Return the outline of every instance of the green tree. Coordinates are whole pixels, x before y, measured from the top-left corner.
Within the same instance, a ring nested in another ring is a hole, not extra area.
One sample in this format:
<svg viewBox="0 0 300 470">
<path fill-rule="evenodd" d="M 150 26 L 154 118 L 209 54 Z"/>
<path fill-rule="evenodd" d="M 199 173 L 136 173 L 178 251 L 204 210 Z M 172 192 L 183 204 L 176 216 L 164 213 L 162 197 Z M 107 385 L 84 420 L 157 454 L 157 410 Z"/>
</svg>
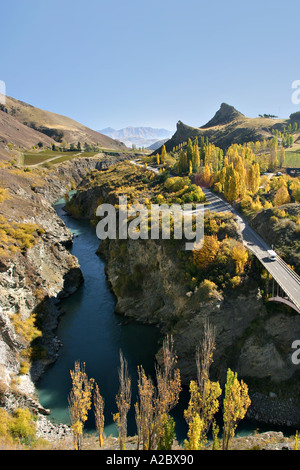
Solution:
<svg viewBox="0 0 300 470">
<path fill-rule="evenodd" d="M 177 168 L 178 168 L 178 173 L 181 174 L 185 174 L 187 173 L 189 168 L 188 165 L 186 152 L 181 148 L 180 151 Z"/>
<path fill-rule="evenodd" d="M 175 423 L 174 418 L 169 415 L 165 415 L 164 419 L 162 420 L 162 424 L 163 432 L 162 432 L 158 441 L 157 449 L 160 450 L 171 450 L 172 448 L 173 442 L 176 436 L 175 433 Z"/>
</svg>

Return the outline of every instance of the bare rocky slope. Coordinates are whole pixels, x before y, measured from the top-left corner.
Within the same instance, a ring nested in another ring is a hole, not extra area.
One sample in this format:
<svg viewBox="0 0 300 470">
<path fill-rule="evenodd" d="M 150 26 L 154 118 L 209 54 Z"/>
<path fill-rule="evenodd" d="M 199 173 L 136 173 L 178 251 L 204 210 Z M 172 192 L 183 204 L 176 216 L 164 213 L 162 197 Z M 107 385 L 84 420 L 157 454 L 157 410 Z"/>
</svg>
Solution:
<svg viewBox="0 0 300 470">
<path fill-rule="evenodd" d="M 59 306 L 60 299 L 73 293 L 83 281 L 82 274 L 77 259 L 69 253 L 68 247 L 72 244 L 72 235 L 63 222 L 57 215 L 52 204 L 70 190 L 75 188 L 88 171 L 115 163 L 129 156 L 110 157 L 103 154 L 92 158 L 78 158 L 55 166 L 52 170 L 36 169 L 29 172 L 21 168 L 10 165 L 0 168 L 0 179 L 6 183 L 6 190 L 0 202 L 0 248 L 1 252 L 0 267 L 0 404 L 10 411 L 22 404 L 38 414 L 39 420 L 38 428 L 41 435 L 51 439 L 68 431 L 65 426 L 52 426 L 43 415 L 48 413 L 38 403 L 35 391 L 35 383 L 49 364 L 57 359 L 61 345 L 55 334 L 60 311 Z M 36 317 L 36 324 L 42 333 L 31 344 L 33 329 L 29 319 Z M 16 237 L 13 242 L 8 235 Z"/>
</svg>

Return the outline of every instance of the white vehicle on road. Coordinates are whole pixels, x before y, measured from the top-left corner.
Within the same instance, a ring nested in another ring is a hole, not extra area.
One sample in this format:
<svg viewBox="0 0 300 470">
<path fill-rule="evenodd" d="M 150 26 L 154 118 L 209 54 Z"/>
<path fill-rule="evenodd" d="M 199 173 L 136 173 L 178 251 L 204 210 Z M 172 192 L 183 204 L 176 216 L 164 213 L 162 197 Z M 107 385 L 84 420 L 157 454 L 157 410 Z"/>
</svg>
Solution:
<svg viewBox="0 0 300 470">
<path fill-rule="evenodd" d="M 277 256 L 276 258 L 276 254 L 275 251 L 271 250 L 268 250 L 268 254 L 270 259 L 272 260 L 276 260 Z"/>
</svg>

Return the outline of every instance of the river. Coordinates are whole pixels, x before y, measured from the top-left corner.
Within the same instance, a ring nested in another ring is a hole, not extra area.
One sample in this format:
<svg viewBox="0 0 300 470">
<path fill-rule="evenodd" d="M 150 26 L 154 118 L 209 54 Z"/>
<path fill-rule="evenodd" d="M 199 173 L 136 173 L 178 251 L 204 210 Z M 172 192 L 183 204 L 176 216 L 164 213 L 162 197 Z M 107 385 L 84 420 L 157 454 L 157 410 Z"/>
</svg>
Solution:
<svg viewBox="0 0 300 470">
<path fill-rule="evenodd" d="M 84 362 L 88 376 L 93 377 L 98 384 L 105 401 L 105 434 L 116 436 L 117 430 L 111 414 L 117 412 L 115 399 L 119 386 L 118 374 L 120 349 L 128 362 L 128 367 L 132 382 L 132 405 L 128 421 L 128 435 L 136 435 L 136 429 L 133 405 L 136 401 L 137 393 L 137 366 L 142 364 L 147 373 L 154 377 L 155 355 L 159 347 L 160 333 L 156 327 L 142 324 L 127 319 L 115 313 L 116 300 L 108 285 L 105 274 L 105 263 L 96 253 L 99 243 L 95 230 L 88 221 L 75 219 L 67 215 L 63 209 L 65 204 L 63 199 L 54 204 L 56 211 L 74 235 L 74 242 L 70 251 L 79 261 L 84 278 L 84 282 L 75 294 L 61 301 L 60 306 L 62 313 L 56 334 L 63 344 L 59 357 L 55 363 L 49 367 L 38 382 L 37 387 L 40 403 L 51 410 L 50 419 L 56 422 L 70 424 L 68 405 L 68 397 L 71 387 L 70 369 L 74 369 L 75 360 Z M 94 431 L 94 421 L 90 412 L 91 417 L 84 428 L 89 431 Z M 179 435 L 184 432 L 181 425 Z"/>
<path fill-rule="evenodd" d="M 61 301 L 60 305 L 62 313 L 56 334 L 63 344 L 58 360 L 47 369 L 37 384 L 37 390 L 41 406 L 51 409 L 50 420 L 70 425 L 68 405 L 68 395 L 71 389 L 70 371 L 77 360 L 85 363 L 88 376 L 94 378 L 105 401 L 105 435 L 117 436 L 117 430 L 112 415 L 117 412 L 115 399 L 119 386 L 118 374 L 120 349 L 128 363 L 128 368 L 132 381 L 132 405 L 128 417 L 128 435 L 136 434 L 134 410 L 137 394 L 137 366 L 142 364 L 147 374 L 155 377 L 155 356 L 162 338 L 158 329 L 154 326 L 145 325 L 128 319 L 115 313 L 116 300 L 107 283 L 104 261 L 95 253 L 100 243 L 95 230 L 88 221 L 75 219 L 67 215 L 63 209 L 65 203 L 62 198 L 55 205 L 56 211 L 74 235 L 74 242 L 70 251 L 79 261 L 84 278 L 84 282 L 75 294 Z M 185 389 L 181 394 L 180 404 L 172 412 L 176 422 L 176 437 L 181 442 L 186 436 L 187 428 L 182 414 L 188 403 L 188 393 Z M 257 423 L 242 422 L 238 429 L 238 435 L 250 434 L 258 427 L 262 430 L 282 430 L 287 436 L 293 433 L 273 426 L 262 426 Z M 95 432 L 95 426 L 92 411 L 85 427 L 86 432 Z"/>
</svg>

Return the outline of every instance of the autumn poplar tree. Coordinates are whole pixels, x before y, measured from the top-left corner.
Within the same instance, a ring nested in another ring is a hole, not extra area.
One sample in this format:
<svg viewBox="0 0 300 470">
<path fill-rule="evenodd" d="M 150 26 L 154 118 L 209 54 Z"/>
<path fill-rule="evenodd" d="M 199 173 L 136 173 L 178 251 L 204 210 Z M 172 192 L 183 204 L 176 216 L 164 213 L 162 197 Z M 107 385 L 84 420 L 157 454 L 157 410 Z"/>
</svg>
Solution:
<svg viewBox="0 0 300 470">
<path fill-rule="evenodd" d="M 204 328 L 204 337 L 201 349 L 197 347 L 196 355 L 197 377 L 197 381 L 193 380 L 190 383 L 190 398 L 188 408 L 184 412 L 184 416 L 189 426 L 188 435 L 188 440 L 185 441 L 185 450 L 199 450 L 203 448 L 207 441 L 207 434 L 212 424 L 215 415 L 219 408 L 219 398 L 222 392 L 219 383 L 211 381 L 209 375 L 210 367 L 213 361 L 213 352 L 215 348 L 215 330 L 206 322 Z"/>
<path fill-rule="evenodd" d="M 162 146 L 162 147 L 160 159 L 162 164 L 164 164 L 166 159 L 166 156 L 167 154 L 165 145 Z"/>
<path fill-rule="evenodd" d="M 93 379 L 89 379 L 85 371 L 85 363 L 80 364 L 80 362 L 76 360 L 74 370 L 70 371 L 72 382 L 72 388 L 68 398 L 69 406 L 69 411 L 71 422 L 71 427 L 73 434 L 74 447 L 76 451 L 82 449 L 83 431 L 84 425 L 88 417 L 88 412 L 91 408 L 92 400 Z"/>
<path fill-rule="evenodd" d="M 135 415 L 138 438 L 137 449 L 138 451 L 141 445 L 143 450 L 148 450 L 153 448 L 154 437 L 155 433 L 155 406 L 156 392 L 155 387 L 151 378 L 146 376 L 145 370 L 142 366 L 138 366 L 138 400 L 135 405 Z"/>
<path fill-rule="evenodd" d="M 235 263 L 236 267 L 236 272 L 241 274 L 244 270 L 245 265 L 248 259 L 248 252 L 241 242 L 237 242 L 233 247 L 232 249 L 231 256 Z"/>
<path fill-rule="evenodd" d="M 284 186 L 282 186 L 277 190 L 275 195 L 274 198 L 274 204 L 275 206 L 279 206 L 285 204 L 287 204 L 291 202 L 291 200 L 288 189 Z"/>
<path fill-rule="evenodd" d="M 114 414 L 113 418 L 117 425 L 119 433 L 119 440 L 120 450 L 125 450 L 125 442 L 127 435 L 127 416 L 130 408 L 131 402 L 131 379 L 128 373 L 128 367 L 126 359 L 125 360 L 121 351 L 120 352 L 120 357 L 119 380 L 120 385 L 119 391 L 116 397 L 116 402 L 118 409 L 118 413 Z"/>
<path fill-rule="evenodd" d="M 196 137 L 193 148 L 193 160 L 192 158 L 193 171 L 196 172 L 199 170 L 200 166 L 200 156 L 198 142 L 198 138 Z"/>
<path fill-rule="evenodd" d="M 103 443 L 103 439 L 104 421 L 105 423 L 104 414 L 104 398 L 101 396 L 99 388 L 97 383 L 95 383 L 94 394 L 94 409 L 95 423 L 99 438 L 99 442 L 100 448 L 102 447 Z"/>
<path fill-rule="evenodd" d="M 234 437 L 236 428 L 239 422 L 244 418 L 251 403 L 248 393 L 248 386 L 242 381 L 244 380 L 238 381 L 237 374 L 228 369 L 227 374 L 227 380 L 225 386 L 225 394 L 223 404 L 223 435 L 222 446 L 223 450 L 228 450 L 230 441 Z"/>
<path fill-rule="evenodd" d="M 166 424 L 169 420 L 169 413 L 177 404 L 179 400 L 179 396 L 181 389 L 181 381 L 179 368 L 176 368 L 177 361 L 177 357 L 174 350 L 174 344 L 173 337 L 168 335 L 163 342 L 163 361 L 162 366 L 157 366 L 156 369 L 157 394 L 156 407 L 156 431 L 158 443 L 164 439 L 164 431 L 167 429 Z"/>
<path fill-rule="evenodd" d="M 169 413 L 175 407 L 178 402 L 181 389 L 180 370 L 176 368 L 177 358 L 174 351 L 174 344 L 172 336 L 167 336 L 163 342 L 162 354 L 163 352 L 162 366 L 156 366 L 156 387 L 153 383 L 152 379 L 146 376 L 145 372 L 142 366 L 138 366 L 138 400 L 135 405 L 135 412 L 138 434 L 138 447 L 142 446 L 143 450 L 152 450 L 158 447 L 165 450 L 168 442 L 171 449 L 173 430 L 173 422 Z"/>
<path fill-rule="evenodd" d="M 280 168 L 282 168 L 285 161 L 285 150 L 283 146 L 281 146 L 279 156 L 279 162 Z"/>
<path fill-rule="evenodd" d="M 235 201 L 238 199 L 239 195 L 239 175 L 237 171 L 233 169 L 232 175 L 231 176 L 229 180 L 228 186 L 227 199 L 231 202 Z"/>
</svg>

